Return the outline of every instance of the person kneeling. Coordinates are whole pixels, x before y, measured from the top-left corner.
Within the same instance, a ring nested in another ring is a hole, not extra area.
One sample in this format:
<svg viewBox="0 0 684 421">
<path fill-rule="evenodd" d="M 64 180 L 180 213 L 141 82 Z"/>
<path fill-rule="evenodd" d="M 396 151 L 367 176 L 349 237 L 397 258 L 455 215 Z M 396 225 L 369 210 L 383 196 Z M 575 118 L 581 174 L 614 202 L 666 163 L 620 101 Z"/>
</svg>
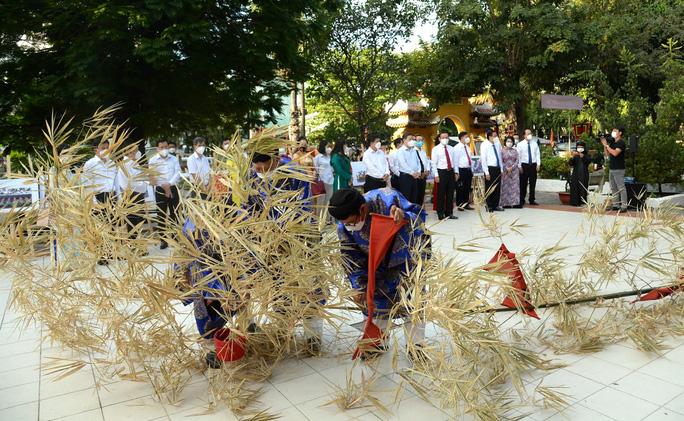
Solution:
<svg viewBox="0 0 684 421">
<path fill-rule="evenodd" d="M 389 188 L 383 188 L 370 191 L 364 195 L 354 189 L 341 189 L 334 193 L 329 203 L 329 212 L 338 222 L 338 234 L 341 244 L 341 251 L 348 277 L 352 287 L 357 293 L 357 301 L 365 315 L 368 316 L 364 298 L 366 293 L 369 258 L 369 244 L 372 214 L 391 216 L 397 221 L 405 219 L 409 222 L 398 231 L 388 252 L 377 268 L 374 299 L 375 309 L 373 316 L 386 338 L 390 315 L 393 308 L 401 302 L 401 290 L 410 291 L 409 276 L 419 259 L 415 254 L 417 250 L 422 250 L 423 258 L 428 258 L 429 237 L 424 231 L 423 226 L 427 215 L 419 206 L 408 201 L 401 193 Z M 404 327 L 408 344 L 409 356 L 412 360 L 425 358 L 422 351 L 425 339 L 425 322 L 412 323 L 408 316 L 410 309 L 404 309 L 399 316 L 404 318 Z M 383 346 L 380 351 L 387 347 Z"/>
</svg>

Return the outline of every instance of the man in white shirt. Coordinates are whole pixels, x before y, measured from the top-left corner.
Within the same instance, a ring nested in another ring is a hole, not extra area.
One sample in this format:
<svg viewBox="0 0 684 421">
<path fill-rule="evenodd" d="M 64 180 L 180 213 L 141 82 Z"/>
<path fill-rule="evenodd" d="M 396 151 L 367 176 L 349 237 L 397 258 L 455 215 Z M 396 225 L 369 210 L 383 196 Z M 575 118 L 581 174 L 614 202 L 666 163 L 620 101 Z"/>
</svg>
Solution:
<svg viewBox="0 0 684 421">
<path fill-rule="evenodd" d="M 87 192 L 93 195 L 96 202 L 105 206 L 96 207 L 93 213 L 95 217 L 99 217 L 105 221 L 111 221 L 112 218 L 109 212 L 113 206 L 111 202 L 116 188 L 116 181 L 117 169 L 116 165 L 109 157 L 109 142 L 105 141 L 94 145 L 95 149 L 95 156 L 87 161 L 83 167 L 82 176 L 83 182 Z M 100 265 L 104 265 L 108 264 L 108 259 L 111 257 L 97 249 L 94 253 L 98 254 L 100 258 L 97 263 Z"/>
<path fill-rule="evenodd" d="M 423 206 L 424 202 L 428 176 L 431 174 L 431 162 L 426 153 L 424 149 L 424 138 L 421 136 L 416 136 L 416 148 L 420 159 L 421 171 L 421 176 L 417 180 L 417 203 L 421 206 Z"/>
<path fill-rule="evenodd" d="M 93 193 L 95 200 L 99 203 L 104 203 L 111 199 L 111 197 L 115 191 L 117 170 L 116 164 L 109 158 L 109 148 L 110 144 L 107 140 L 95 146 L 95 156 L 90 159 L 84 164 L 82 174 L 83 178 L 83 182 L 88 192 Z"/>
<path fill-rule="evenodd" d="M 399 179 L 400 174 L 398 170 L 396 157 L 398 152 L 402 149 L 403 140 L 400 138 L 396 138 L 393 142 L 394 148 L 389 154 L 388 159 L 391 176 L 390 183 L 391 181 L 391 187 L 396 190 L 400 190 Z"/>
<path fill-rule="evenodd" d="M 533 141 L 532 131 L 529 129 L 525 129 L 525 137 L 522 141 L 518 143 L 516 148 L 518 152 L 519 158 L 520 186 L 520 206 L 524 205 L 528 186 L 529 184 L 529 205 L 539 205 L 535 200 L 535 194 L 537 175 L 540 168 L 541 158 L 538 143 Z"/>
<path fill-rule="evenodd" d="M 144 220 L 144 214 L 145 198 L 147 191 L 147 184 L 146 177 L 139 163 L 142 154 L 136 145 L 131 145 L 129 150 L 123 158 L 123 162 L 118 170 L 117 177 L 117 186 L 122 199 L 138 209 L 131 211 L 127 216 L 127 222 L 129 234 L 131 238 L 135 239 L 141 229 L 141 224 Z"/>
<path fill-rule="evenodd" d="M 417 180 L 421 177 L 424 170 L 422 162 L 418 151 L 415 147 L 416 142 L 414 136 L 410 134 L 405 134 L 403 138 L 403 147 L 396 153 L 395 157 L 396 167 L 399 173 L 399 183 L 400 191 L 405 198 L 412 203 L 422 206 L 424 204 L 418 202 L 418 184 Z"/>
<path fill-rule="evenodd" d="M 473 177 L 472 166 L 472 161 L 470 149 L 470 145 L 471 139 L 467 132 L 461 132 L 459 135 L 459 141 L 454 148 L 456 156 L 456 164 L 459 175 L 459 178 L 456 187 L 456 205 L 459 211 L 470 210 L 474 209 L 469 205 L 470 199 L 470 194 L 472 190 L 472 181 Z"/>
<path fill-rule="evenodd" d="M 458 219 L 453 214 L 453 202 L 456 183 L 459 177 L 455 149 L 448 145 L 449 141 L 449 137 L 448 132 L 442 131 L 439 135 L 438 140 L 439 144 L 432 149 L 432 154 L 431 165 L 435 181 L 438 185 L 436 191 L 437 195 L 436 199 L 438 219 Z"/>
<path fill-rule="evenodd" d="M 364 187 L 364 193 L 373 190 L 386 187 L 390 177 L 390 171 L 388 161 L 386 156 L 382 149 L 382 143 L 379 137 L 375 136 L 369 143 L 368 147 L 363 155 L 362 161 L 366 168 L 366 173 Z"/>
<path fill-rule="evenodd" d="M 211 170 L 209 160 L 204 154 L 206 149 L 206 143 L 205 139 L 201 137 L 197 137 L 193 141 L 194 152 L 187 158 L 187 166 L 191 179 L 194 188 L 192 194 L 195 198 L 198 191 L 201 199 L 207 199 L 210 187 Z"/>
<path fill-rule="evenodd" d="M 486 135 L 486 140 L 482 143 L 480 151 L 480 160 L 482 164 L 482 168 L 485 174 L 485 189 L 487 208 L 489 212 L 500 211 L 505 210 L 499 206 L 501 185 L 501 174 L 503 166 L 501 151 L 501 147 L 498 135 L 493 131 L 488 129 Z"/>
<path fill-rule="evenodd" d="M 158 214 L 158 226 L 161 230 L 172 222 L 178 222 L 177 211 L 179 204 L 179 192 L 177 186 L 180 176 L 181 171 L 179 162 L 177 158 L 169 153 L 167 140 L 157 140 L 157 153 L 149 162 L 149 166 L 151 173 L 151 182 L 155 187 L 155 196 L 157 204 Z M 168 244 L 165 238 L 162 238 L 160 244 L 162 250 L 167 248 Z"/>
</svg>

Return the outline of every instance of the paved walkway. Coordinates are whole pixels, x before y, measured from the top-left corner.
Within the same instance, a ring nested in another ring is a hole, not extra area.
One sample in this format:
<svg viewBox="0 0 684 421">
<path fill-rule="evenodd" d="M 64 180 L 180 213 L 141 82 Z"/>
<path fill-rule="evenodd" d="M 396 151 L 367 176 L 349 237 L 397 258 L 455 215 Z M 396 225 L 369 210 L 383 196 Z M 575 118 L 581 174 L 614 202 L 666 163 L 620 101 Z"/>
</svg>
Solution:
<svg viewBox="0 0 684 421">
<path fill-rule="evenodd" d="M 57 382 L 40 363 L 48 363 L 52 357 L 71 357 L 69 352 L 40 342 L 41 328 L 24 328 L 16 323 L 16 314 L 8 306 L 10 284 L 6 274 L 0 274 L 0 420 L 76 420 L 99 421 L 159 419 L 198 421 L 238 419 L 225 408 L 210 414 L 205 413 L 207 379 L 199 373 L 183 393 L 181 405 L 171 405 L 155 400 L 150 384 L 143 382 L 117 381 L 96 389 L 96 373 L 90 368 Z M 530 420 L 684 420 L 684 338 L 668 339 L 669 349 L 661 355 L 644 353 L 627 344 L 612 345 L 601 352 L 592 354 L 552 356 L 568 364 L 565 368 L 526 378 L 526 389 L 540 385 L 560 387 L 560 391 L 570 396 L 570 405 L 563 413 L 531 407 L 519 407 L 515 413 Z M 271 379 L 264 386 L 261 402 L 284 420 L 428 420 L 435 421 L 448 419 L 447 413 L 406 389 L 397 403 L 393 402 L 400 377 L 392 370 L 388 357 L 380 361 L 381 376 L 372 391 L 393 413 L 387 414 L 369 407 L 343 412 L 334 405 L 324 405 L 334 398 L 330 384 L 343 384 L 349 372 L 360 373 L 361 368 L 352 368 L 348 355 L 359 333 L 347 325 L 342 328 L 342 338 L 333 339 L 332 333 L 327 335 L 324 347 L 330 353 L 345 352 L 341 355 L 288 361 L 277 367 Z M 511 250 L 521 250 L 526 247 L 551 246 L 563 238 L 567 245 L 580 247 L 584 239 L 577 228 L 585 223 L 581 214 L 540 209 L 514 209 L 493 215 L 503 225 L 516 221 L 529 225 L 524 236 L 509 236 L 505 241 Z M 437 222 L 433 214 L 429 221 L 440 235 L 435 236 L 435 246 L 445 253 L 451 253 L 453 242 L 459 243 L 481 233 L 476 212 L 458 212 L 459 220 Z M 484 263 L 499 245 L 495 238 L 481 241 L 484 250 L 464 255 L 463 262 L 472 266 Z M 513 315 L 513 326 L 536 328 L 539 322 Z M 568 260 L 576 259 L 578 251 L 567 253 Z M 543 321 L 550 310 L 539 310 Z M 348 323 L 359 321 L 355 315 Z M 613 285 L 619 291 L 625 285 Z"/>
</svg>

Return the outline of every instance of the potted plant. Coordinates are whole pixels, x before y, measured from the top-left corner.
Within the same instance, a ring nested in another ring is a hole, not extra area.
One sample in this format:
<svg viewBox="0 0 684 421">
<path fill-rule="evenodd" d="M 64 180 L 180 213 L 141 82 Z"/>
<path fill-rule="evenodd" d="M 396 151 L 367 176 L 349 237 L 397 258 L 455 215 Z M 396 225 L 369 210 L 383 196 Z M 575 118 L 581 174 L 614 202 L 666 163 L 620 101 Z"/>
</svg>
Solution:
<svg viewBox="0 0 684 421">
<path fill-rule="evenodd" d="M 555 156 L 543 156 L 540 175 L 545 178 L 556 178 L 562 180 L 568 180 L 570 176 L 570 167 L 568 158 L 563 155 L 557 155 Z M 569 184 L 566 183 L 564 192 L 559 192 L 559 200 L 565 205 L 569 205 L 570 199 L 569 188 Z"/>
</svg>

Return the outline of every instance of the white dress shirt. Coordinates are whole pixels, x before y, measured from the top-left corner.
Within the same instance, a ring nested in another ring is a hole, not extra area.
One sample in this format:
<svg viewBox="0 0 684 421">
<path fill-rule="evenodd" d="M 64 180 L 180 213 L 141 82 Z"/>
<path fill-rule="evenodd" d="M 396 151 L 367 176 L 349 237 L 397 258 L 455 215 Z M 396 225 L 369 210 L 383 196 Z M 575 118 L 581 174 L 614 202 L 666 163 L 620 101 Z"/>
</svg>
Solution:
<svg viewBox="0 0 684 421">
<path fill-rule="evenodd" d="M 456 159 L 456 154 L 454 148 L 448 145 L 442 145 L 440 144 L 432 149 L 432 165 L 431 165 L 433 174 L 436 178 L 438 175 L 438 170 L 448 170 L 448 163 L 446 157 L 448 152 L 452 169 L 457 173 L 459 172 Z"/>
<path fill-rule="evenodd" d="M 369 147 L 363 154 L 362 162 L 366 167 L 366 174 L 371 177 L 378 179 L 383 179 L 387 175 L 389 175 L 389 165 L 385 153 L 381 150 L 374 151 Z"/>
<path fill-rule="evenodd" d="M 402 146 L 398 149 L 392 150 L 389 155 L 388 157 L 389 165 L 390 170 L 394 175 L 399 176 L 400 174 L 397 163 L 397 155 L 404 147 Z"/>
<path fill-rule="evenodd" d="M 541 161 L 540 160 L 540 151 L 537 142 L 530 142 L 528 140 L 524 139 L 517 144 L 516 148 L 518 152 L 519 158 L 519 162 L 518 167 L 521 168 L 523 163 L 526 164 L 530 163 L 529 156 L 529 152 L 531 152 L 531 163 L 539 166 Z M 530 151 L 528 151 L 528 141 L 530 147 Z"/>
<path fill-rule="evenodd" d="M 124 157 L 122 166 L 118 169 L 117 176 L 117 186 L 120 191 L 130 190 L 137 193 L 147 193 L 147 181 L 142 169 L 137 161 L 131 159 L 127 157 Z"/>
<path fill-rule="evenodd" d="M 165 158 L 163 158 L 158 154 L 149 160 L 149 167 L 152 172 L 153 178 L 156 179 L 156 186 L 162 186 L 163 184 L 176 185 L 180 177 L 181 170 L 178 158 L 170 154 Z"/>
<path fill-rule="evenodd" d="M 112 160 L 103 161 L 100 157 L 94 156 L 84 164 L 82 175 L 85 187 L 91 192 L 95 194 L 107 192 L 111 193 L 115 191 L 117 171 L 117 168 L 115 164 Z"/>
<path fill-rule="evenodd" d="M 330 164 L 330 156 L 320 153 L 315 156 L 313 160 L 316 171 L 321 181 L 325 184 L 332 185 L 334 181 L 334 177 L 333 170 Z"/>
<path fill-rule="evenodd" d="M 496 141 L 493 145 L 490 141 L 486 140 L 482 142 L 480 153 L 480 161 L 485 175 L 489 175 L 489 167 L 497 167 L 497 156 L 498 158 L 498 166 L 503 169 L 503 164 L 502 160 L 500 143 Z"/>
<path fill-rule="evenodd" d="M 399 173 L 405 173 L 409 174 L 418 173 L 421 171 L 420 159 L 416 148 L 405 148 L 401 149 L 396 153 L 395 157 L 396 163 L 396 167 Z"/>
<path fill-rule="evenodd" d="M 208 186 L 210 182 L 210 176 L 211 170 L 208 158 L 203 154 L 198 156 L 197 152 L 195 152 L 187 158 L 187 165 L 188 171 L 191 176 L 194 183 L 195 174 L 201 180 L 204 186 Z"/>
<path fill-rule="evenodd" d="M 472 168 L 472 156 L 470 155 L 469 146 L 460 142 L 454 146 L 457 164 L 457 168 Z"/>
</svg>

